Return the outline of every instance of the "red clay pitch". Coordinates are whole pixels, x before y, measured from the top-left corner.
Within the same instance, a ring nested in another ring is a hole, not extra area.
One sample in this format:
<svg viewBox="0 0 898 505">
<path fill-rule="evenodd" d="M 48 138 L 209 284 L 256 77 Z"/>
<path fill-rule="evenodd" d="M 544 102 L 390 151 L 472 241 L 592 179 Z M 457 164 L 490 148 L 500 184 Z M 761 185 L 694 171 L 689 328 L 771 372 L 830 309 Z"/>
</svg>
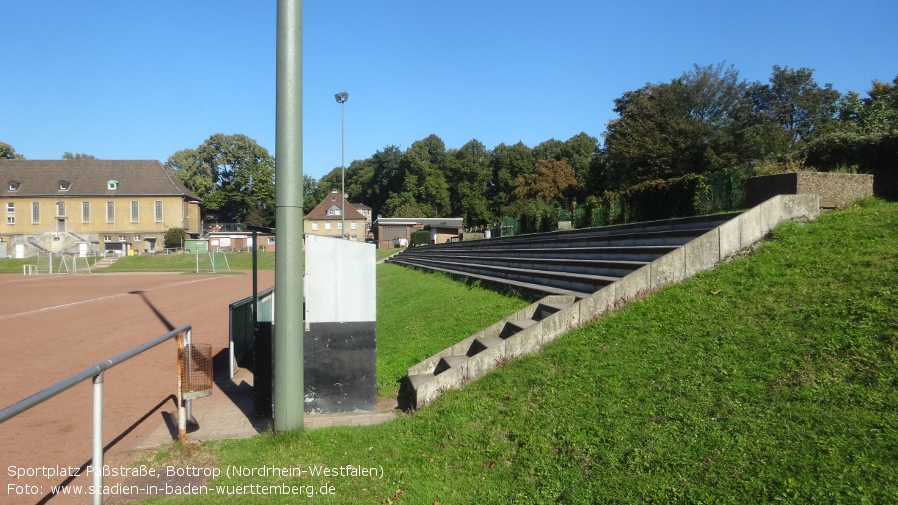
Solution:
<svg viewBox="0 0 898 505">
<path fill-rule="evenodd" d="M 228 347 L 228 304 L 252 295 L 252 275 L 248 272 L 229 274 L 112 274 L 27 276 L 14 274 L 0 274 L 0 348 L 4 362 L 0 368 L 0 408 L 6 407 L 87 368 L 189 323 L 193 329 L 193 342 L 212 344 L 214 356 Z M 66 482 L 65 471 L 84 467 L 90 461 L 92 429 L 92 386 L 89 380 L 0 425 L 0 504 L 50 503 L 55 505 L 90 502 L 89 496 L 71 497 L 57 496 L 48 500 L 50 486 Z M 105 464 L 129 466 L 128 452 L 140 438 L 163 422 L 162 411 L 173 411 L 177 381 L 175 340 L 162 344 L 104 373 L 104 426 Z M 274 271 L 259 271 L 259 291 L 274 285 Z M 92 480 L 83 472 L 69 484 L 89 486 Z M 41 475 L 18 478 L 10 474 L 24 472 Z M 43 495 L 24 494 L 35 489 L 38 485 Z M 45 478 L 55 470 L 61 476 Z"/>
</svg>

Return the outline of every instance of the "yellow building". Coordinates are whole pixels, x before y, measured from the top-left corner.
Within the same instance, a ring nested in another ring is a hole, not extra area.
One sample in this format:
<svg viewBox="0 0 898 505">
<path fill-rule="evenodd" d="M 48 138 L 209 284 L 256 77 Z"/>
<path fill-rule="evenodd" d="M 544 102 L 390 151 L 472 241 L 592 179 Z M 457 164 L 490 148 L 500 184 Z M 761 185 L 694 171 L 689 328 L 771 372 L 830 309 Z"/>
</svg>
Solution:
<svg viewBox="0 0 898 505">
<path fill-rule="evenodd" d="M 188 237 L 198 237 L 202 230 L 200 199 L 189 191 L 177 178 L 157 160 L 0 160 L 0 209 L 3 219 L 0 223 L 0 241 L 5 242 L 10 256 L 23 257 L 33 256 L 42 251 L 87 254 L 107 252 L 122 255 L 162 250 L 165 232 L 171 228 L 183 228 Z"/>
<path fill-rule="evenodd" d="M 366 239 L 368 230 L 366 217 L 357 210 L 354 205 L 346 201 L 344 204 L 343 197 L 335 190 L 327 196 L 310 212 L 304 218 L 304 233 L 309 234 L 339 237 L 343 236 L 351 240 L 362 241 Z M 345 233 L 342 227 L 345 223 L 346 228 Z M 345 216 L 342 214 L 345 207 Z"/>
</svg>

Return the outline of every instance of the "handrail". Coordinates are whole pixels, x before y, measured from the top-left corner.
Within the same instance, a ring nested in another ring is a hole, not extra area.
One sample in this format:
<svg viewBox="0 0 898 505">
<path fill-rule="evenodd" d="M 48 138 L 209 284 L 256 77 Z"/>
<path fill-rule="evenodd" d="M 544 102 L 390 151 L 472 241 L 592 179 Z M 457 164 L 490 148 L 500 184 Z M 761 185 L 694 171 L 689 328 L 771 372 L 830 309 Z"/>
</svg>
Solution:
<svg viewBox="0 0 898 505">
<path fill-rule="evenodd" d="M 102 428 L 103 408 L 102 396 L 103 392 L 104 372 L 109 369 L 170 339 L 178 338 L 178 363 L 179 377 L 178 392 L 179 422 L 179 438 L 183 444 L 186 440 L 186 420 L 188 413 L 189 400 L 182 399 L 182 349 L 191 342 L 191 325 L 185 325 L 166 334 L 90 367 L 14 404 L 0 410 L 0 423 L 26 411 L 89 379 L 93 379 L 93 449 L 92 464 L 94 468 L 93 477 L 93 505 L 102 505 L 103 453 Z"/>
</svg>

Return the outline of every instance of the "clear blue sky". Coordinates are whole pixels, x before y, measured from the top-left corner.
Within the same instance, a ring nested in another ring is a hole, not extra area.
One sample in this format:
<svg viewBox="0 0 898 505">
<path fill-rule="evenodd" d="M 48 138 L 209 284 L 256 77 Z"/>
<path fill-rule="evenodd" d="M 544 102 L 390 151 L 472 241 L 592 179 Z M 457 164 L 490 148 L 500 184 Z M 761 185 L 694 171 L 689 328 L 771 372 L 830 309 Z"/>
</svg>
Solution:
<svg viewBox="0 0 898 505">
<path fill-rule="evenodd" d="M 520 141 L 531 147 L 552 137 L 563 141 L 582 131 L 599 138 L 612 114 L 613 100 L 648 83 L 668 82 L 696 65 L 732 64 L 745 80 L 766 82 L 774 65 L 813 68 L 818 83 L 865 94 L 873 79 L 891 81 L 898 73 L 898 2 L 892 0 L 831 1 L 759 0 L 752 2 L 684 1 L 493 0 L 341 1 L 305 0 L 304 5 L 304 173 L 317 179 L 340 165 L 340 108 L 332 95 L 343 90 L 351 95 L 345 106 L 346 162 L 366 158 L 392 144 L 404 149 L 433 132 L 450 148 L 458 148 L 474 137 L 490 148 Z M 0 0 L 0 138 L 29 159 L 59 159 L 64 152 L 85 153 L 104 159 L 165 159 L 180 149 L 195 148 L 214 133 L 244 133 L 275 154 L 275 85 L 276 1 L 270 0 L 45 1 Z"/>
</svg>

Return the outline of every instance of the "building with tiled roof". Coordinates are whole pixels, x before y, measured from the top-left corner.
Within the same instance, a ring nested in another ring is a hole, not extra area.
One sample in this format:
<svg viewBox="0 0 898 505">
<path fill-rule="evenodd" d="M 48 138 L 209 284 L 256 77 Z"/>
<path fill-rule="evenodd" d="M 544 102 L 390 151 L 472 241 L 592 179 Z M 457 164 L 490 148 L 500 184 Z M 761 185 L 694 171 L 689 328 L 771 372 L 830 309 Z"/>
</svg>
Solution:
<svg viewBox="0 0 898 505">
<path fill-rule="evenodd" d="M 158 161 L 150 160 L 0 160 L 0 211 L 3 215 L 0 224 L 0 240 L 6 243 L 10 256 L 32 256 L 37 251 L 69 246 L 77 242 L 77 253 L 110 251 L 120 255 L 134 252 L 154 252 L 163 247 L 163 237 L 169 228 L 183 228 L 188 237 L 198 237 L 202 231 L 200 199 Z M 58 244 L 64 234 L 66 243 Z"/>
<path fill-rule="evenodd" d="M 344 202 L 344 198 L 338 191 L 334 190 L 328 195 L 311 211 L 304 218 L 304 233 L 308 234 L 340 237 L 343 236 L 351 240 L 365 241 L 367 234 L 366 217 L 356 209 L 354 205 L 348 201 Z M 342 228 L 344 222 L 346 227 L 345 234 Z M 345 207 L 345 216 L 342 214 Z"/>
</svg>

